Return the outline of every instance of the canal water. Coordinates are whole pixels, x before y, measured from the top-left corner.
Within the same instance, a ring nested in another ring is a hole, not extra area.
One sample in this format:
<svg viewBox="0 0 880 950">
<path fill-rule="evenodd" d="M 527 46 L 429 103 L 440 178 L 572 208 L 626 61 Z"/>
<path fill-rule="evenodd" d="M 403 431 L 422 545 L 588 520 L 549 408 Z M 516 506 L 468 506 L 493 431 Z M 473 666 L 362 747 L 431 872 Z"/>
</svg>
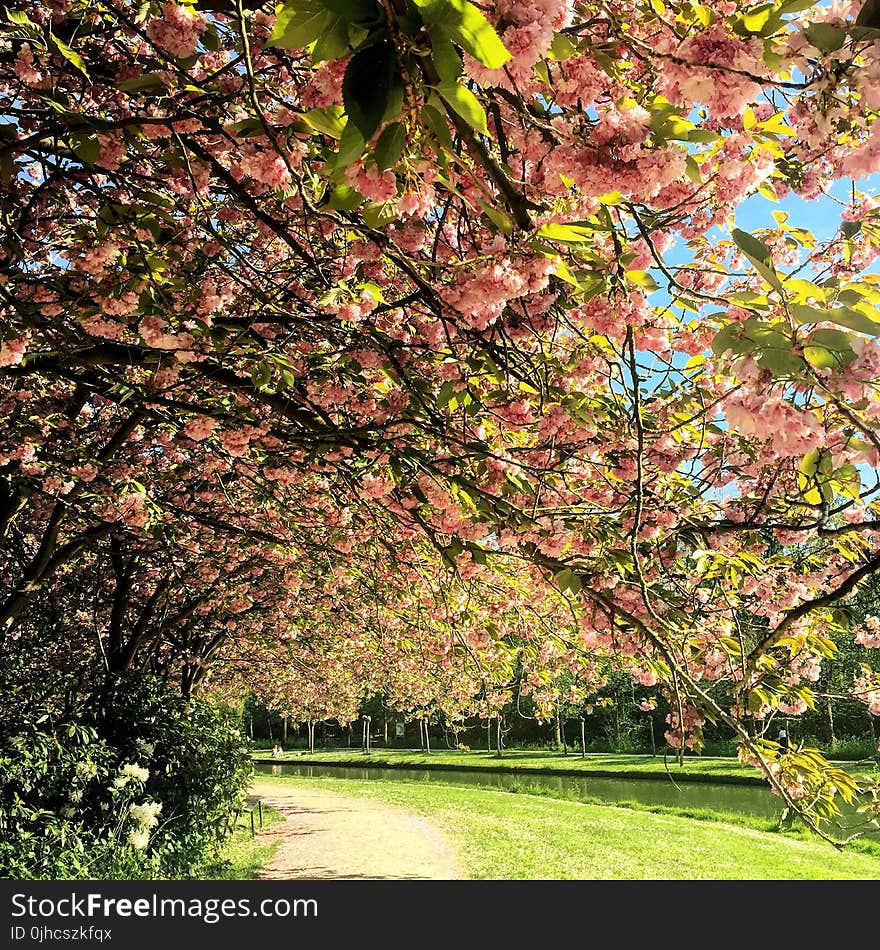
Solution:
<svg viewBox="0 0 880 950">
<path fill-rule="evenodd" d="M 778 798 L 761 786 L 724 784 L 711 782 L 675 782 L 669 778 L 647 779 L 610 778 L 586 775 L 580 776 L 480 770 L 381 768 L 284 763 L 256 765 L 261 773 L 364 780 L 381 780 L 442 783 L 460 786 L 522 789 L 533 788 L 558 797 L 609 802 L 633 801 L 642 804 L 701 808 L 770 818 L 781 815 L 783 807 Z"/>
</svg>

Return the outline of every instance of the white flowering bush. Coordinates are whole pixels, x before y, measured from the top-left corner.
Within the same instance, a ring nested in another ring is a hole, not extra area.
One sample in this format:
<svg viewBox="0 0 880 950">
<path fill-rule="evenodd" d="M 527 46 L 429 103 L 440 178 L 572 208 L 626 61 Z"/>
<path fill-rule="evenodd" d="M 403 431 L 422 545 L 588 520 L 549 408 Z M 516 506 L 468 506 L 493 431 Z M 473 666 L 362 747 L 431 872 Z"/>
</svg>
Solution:
<svg viewBox="0 0 880 950">
<path fill-rule="evenodd" d="M 191 877 L 215 857 L 244 794 L 251 768 L 249 758 L 231 718 L 207 702 L 186 700 L 158 679 L 133 674 L 87 697 L 74 721 L 57 716 L 57 710 L 14 722 L 14 710 L 7 706 L 0 739 L 0 877 L 17 879 L 138 878 Z"/>
</svg>

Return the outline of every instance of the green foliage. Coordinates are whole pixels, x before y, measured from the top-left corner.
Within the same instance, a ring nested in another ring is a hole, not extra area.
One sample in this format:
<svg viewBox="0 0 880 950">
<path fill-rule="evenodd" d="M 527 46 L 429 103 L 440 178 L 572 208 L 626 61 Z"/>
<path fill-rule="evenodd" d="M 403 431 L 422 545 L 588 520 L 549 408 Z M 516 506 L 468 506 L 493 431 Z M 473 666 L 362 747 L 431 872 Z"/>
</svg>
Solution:
<svg viewBox="0 0 880 950">
<path fill-rule="evenodd" d="M 465 0 L 415 0 L 426 23 L 439 28 L 460 46 L 487 68 L 500 68 L 511 58 L 511 54 L 507 51 L 497 34 L 481 11 L 475 6 Z"/>
<path fill-rule="evenodd" d="M 287 48 L 304 48 L 332 28 L 336 15 L 320 0 L 288 0 L 277 13 L 274 29 L 266 45 Z"/>
<path fill-rule="evenodd" d="M 400 80 L 396 73 L 396 54 L 394 45 L 390 41 L 384 40 L 357 52 L 349 62 L 345 73 L 342 90 L 345 108 L 350 120 L 367 142 L 373 136 L 389 109 L 395 87 L 400 88 Z"/>
<path fill-rule="evenodd" d="M 782 286 L 779 275 L 775 269 L 769 249 L 764 243 L 750 234 L 739 229 L 733 229 L 732 234 L 735 243 L 753 266 L 775 290 L 782 291 Z"/>
<path fill-rule="evenodd" d="M 223 841 L 243 796 L 251 770 L 248 755 L 231 716 L 200 700 L 187 700 L 157 678 L 131 674 L 106 689 L 96 689 L 77 716 L 65 717 L 47 709 L 42 715 L 6 716 L 0 746 L 0 771 L 5 776 L 0 792 L 0 877 L 43 879 L 187 877 L 195 875 Z M 147 804 L 156 807 L 155 825 L 144 825 L 129 809 Z"/>
</svg>

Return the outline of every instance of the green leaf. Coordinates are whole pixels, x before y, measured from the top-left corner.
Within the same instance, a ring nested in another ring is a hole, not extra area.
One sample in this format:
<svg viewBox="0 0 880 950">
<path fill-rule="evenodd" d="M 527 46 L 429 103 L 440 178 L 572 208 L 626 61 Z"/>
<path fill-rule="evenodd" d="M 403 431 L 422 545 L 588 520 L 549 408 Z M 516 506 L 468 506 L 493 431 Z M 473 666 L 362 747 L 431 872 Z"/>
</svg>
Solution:
<svg viewBox="0 0 880 950">
<path fill-rule="evenodd" d="M 841 49 L 847 40 L 849 32 L 844 28 L 833 27 L 825 23 L 811 23 L 804 27 L 803 32 L 810 44 L 823 52 L 828 53 Z"/>
<path fill-rule="evenodd" d="M 594 239 L 596 229 L 581 225 L 550 223 L 541 226 L 538 232 L 539 237 L 563 243 L 583 243 Z"/>
<path fill-rule="evenodd" d="M 329 10 L 338 16 L 355 23 L 370 23 L 379 19 L 381 11 L 379 5 L 373 0 L 322 0 L 323 5 Z"/>
<path fill-rule="evenodd" d="M 365 141 L 369 141 L 381 123 L 388 108 L 393 88 L 400 85 L 396 72 L 396 51 L 392 42 L 383 40 L 376 44 L 361 50 L 352 57 L 347 66 L 342 87 L 344 105 L 350 120 L 361 133 Z"/>
<path fill-rule="evenodd" d="M 439 29 L 435 27 L 429 30 L 432 48 L 432 58 L 438 74 L 443 81 L 455 82 L 462 74 L 462 60 L 452 41 Z"/>
<path fill-rule="evenodd" d="M 130 78 L 122 81 L 117 84 L 117 88 L 122 91 L 130 93 L 139 92 L 148 89 L 163 89 L 165 88 L 161 78 L 154 74 L 143 74 L 143 75 Z"/>
<path fill-rule="evenodd" d="M 406 129 L 404 123 L 396 122 L 387 126 L 380 135 L 375 147 L 374 154 L 378 167 L 383 170 L 395 167 L 402 154 L 406 138 Z"/>
<path fill-rule="evenodd" d="M 653 292 L 661 288 L 652 275 L 644 271 L 638 270 L 626 270 L 626 277 L 632 282 L 641 287 L 649 293 Z"/>
<path fill-rule="evenodd" d="M 500 210 L 485 202 L 478 198 L 479 204 L 489 219 L 499 230 L 508 235 L 512 234 L 514 229 L 510 218 Z"/>
<path fill-rule="evenodd" d="M 290 48 L 304 48 L 320 37 L 324 32 L 331 28 L 336 16 L 319 0 L 286 0 L 278 10 L 274 27 L 266 45 L 271 47 Z"/>
<path fill-rule="evenodd" d="M 78 53 L 52 33 L 49 33 L 49 43 L 66 59 L 88 79 L 89 75 L 82 57 Z"/>
<path fill-rule="evenodd" d="M 493 69 L 499 68 L 511 59 L 511 55 L 504 46 L 497 33 L 480 10 L 466 0 L 413 0 L 419 8 L 426 23 L 432 26 L 438 26 L 485 67 Z"/>
<path fill-rule="evenodd" d="M 94 164 L 97 160 L 100 153 L 100 146 L 96 134 L 79 133 L 75 133 L 70 136 L 71 148 L 80 160 L 86 164 Z"/>
<path fill-rule="evenodd" d="M 781 332 L 771 331 L 763 335 L 756 349 L 758 365 L 771 371 L 775 377 L 785 377 L 795 375 L 802 371 L 803 363 L 792 349 L 790 342 Z"/>
<path fill-rule="evenodd" d="M 271 366 L 265 362 L 261 362 L 254 365 L 251 372 L 251 379 L 254 387 L 259 390 L 265 388 L 271 380 L 272 374 Z"/>
<path fill-rule="evenodd" d="M 849 335 L 840 330 L 828 329 L 819 329 L 813 333 L 809 343 L 804 346 L 804 356 L 815 368 L 841 369 L 853 361 L 856 356 L 850 345 L 850 339 Z"/>
<path fill-rule="evenodd" d="M 773 11 L 773 4 L 765 4 L 761 6 L 754 8 L 748 13 L 744 15 L 741 22 L 748 33 L 760 34 L 766 25 Z"/>
<path fill-rule="evenodd" d="M 328 206 L 335 210 L 344 211 L 352 211 L 358 208 L 364 202 L 364 196 L 355 189 L 347 185 L 339 185 L 332 191 L 328 201 Z"/>
<path fill-rule="evenodd" d="M 462 118 L 474 129 L 484 135 L 489 135 L 486 114 L 481 104 L 470 90 L 456 82 L 443 81 L 436 87 L 443 100 Z"/>
<path fill-rule="evenodd" d="M 859 311 L 845 307 L 826 309 L 812 307 L 800 304 L 791 305 L 792 316 L 801 324 L 808 325 L 827 321 L 858 332 L 874 336 L 880 336 L 880 324 Z"/>
<path fill-rule="evenodd" d="M 312 109 L 305 113 L 303 117 L 307 123 L 315 129 L 334 138 L 339 139 L 345 127 L 344 114 L 342 108 L 338 106 L 331 106 Z"/>
<path fill-rule="evenodd" d="M 311 54 L 312 62 L 316 64 L 331 60 L 340 59 L 348 55 L 350 50 L 349 31 L 348 24 L 340 17 L 335 17 L 328 26 L 315 41 Z"/>
<path fill-rule="evenodd" d="M 397 200 L 393 199 L 382 202 L 371 202 L 364 206 L 362 214 L 365 224 L 371 228 L 379 228 L 397 219 Z"/>
<path fill-rule="evenodd" d="M 337 167 L 344 169 L 359 159 L 364 151 L 365 143 L 363 137 L 350 120 L 343 129 L 335 159 Z"/>
<path fill-rule="evenodd" d="M 693 183 L 700 185 L 703 183 L 700 167 L 696 160 L 692 155 L 688 154 L 685 158 L 685 170 L 688 177 Z"/>
<path fill-rule="evenodd" d="M 578 48 L 566 34 L 556 32 L 547 57 L 554 61 L 563 61 L 568 59 L 575 55 L 579 52 Z"/>
<path fill-rule="evenodd" d="M 562 591 L 570 591 L 576 594 L 581 590 L 582 586 L 580 579 L 574 572 L 566 568 L 555 575 L 555 579 L 557 584 Z"/>
<path fill-rule="evenodd" d="M 754 267 L 765 279 L 772 286 L 779 291 L 783 292 L 781 280 L 773 265 L 772 258 L 769 250 L 765 244 L 747 232 L 734 228 L 731 234 L 736 245 L 743 253 Z"/>
<path fill-rule="evenodd" d="M 833 498 L 833 490 L 830 485 L 830 477 L 832 469 L 832 460 L 830 454 L 822 448 L 810 452 L 804 457 L 799 468 L 798 482 L 800 491 L 804 494 L 805 500 L 811 504 L 819 504 L 823 501 L 830 502 Z"/>
<path fill-rule="evenodd" d="M 440 144 L 450 151 L 454 148 L 451 134 L 445 114 L 431 105 L 425 105 L 421 111 L 421 117 L 424 122 L 437 139 Z M 439 100 L 436 100 L 439 106 Z"/>
<path fill-rule="evenodd" d="M 855 501 L 859 500 L 862 486 L 861 477 L 858 470 L 854 465 L 847 463 L 835 471 L 832 484 L 838 493 Z"/>
</svg>

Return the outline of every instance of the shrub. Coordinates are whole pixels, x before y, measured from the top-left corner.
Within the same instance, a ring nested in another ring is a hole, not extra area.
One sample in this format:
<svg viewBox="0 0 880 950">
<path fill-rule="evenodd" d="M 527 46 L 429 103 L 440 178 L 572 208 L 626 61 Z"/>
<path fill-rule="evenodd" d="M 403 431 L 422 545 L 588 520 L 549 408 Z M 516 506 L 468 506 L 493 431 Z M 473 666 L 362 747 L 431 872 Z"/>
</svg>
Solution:
<svg viewBox="0 0 880 950">
<path fill-rule="evenodd" d="M 22 879 L 123 878 L 192 877 L 215 856 L 241 804 L 251 769 L 250 758 L 232 716 L 201 700 L 185 699 L 157 678 L 132 673 L 87 698 L 75 720 L 66 721 L 48 713 L 17 725 L 0 738 L 0 774 L 5 775 L 0 790 L 0 876 Z"/>
</svg>

